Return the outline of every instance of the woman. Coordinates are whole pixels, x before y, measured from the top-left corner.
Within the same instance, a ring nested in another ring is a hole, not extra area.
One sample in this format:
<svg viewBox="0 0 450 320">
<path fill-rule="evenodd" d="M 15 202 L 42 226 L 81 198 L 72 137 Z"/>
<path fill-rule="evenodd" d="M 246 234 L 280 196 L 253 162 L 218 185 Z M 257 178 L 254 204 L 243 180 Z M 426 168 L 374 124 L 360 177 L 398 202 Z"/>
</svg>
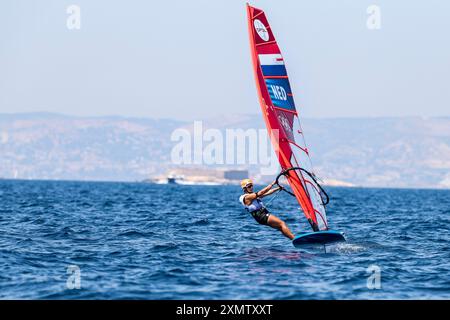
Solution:
<svg viewBox="0 0 450 320">
<path fill-rule="evenodd" d="M 241 181 L 241 186 L 244 192 L 244 194 L 240 196 L 239 200 L 241 203 L 251 214 L 257 222 L 263 225 L 267 225 L 282 232 L 285 236 L 292 240 L 294 236 L 289 229 L 284 221 L 273 215 L 266 209 L 260 199 L 273 193 L 280 190 L 280 187 L 272 189 L 275 183 L 275 182 L 270 184 L 261 190 L 256 192 L 253 191 L 253 182 L 249 179 L 245 179 Z"/>
</svg>

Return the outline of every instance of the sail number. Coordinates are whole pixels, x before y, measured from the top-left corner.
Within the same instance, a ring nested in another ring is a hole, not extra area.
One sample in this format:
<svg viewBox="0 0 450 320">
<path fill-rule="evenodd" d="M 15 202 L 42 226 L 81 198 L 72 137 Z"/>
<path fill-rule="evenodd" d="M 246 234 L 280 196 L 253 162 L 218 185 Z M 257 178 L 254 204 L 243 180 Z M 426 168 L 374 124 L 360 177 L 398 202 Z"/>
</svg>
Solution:
<svg viewBox="0 0 450 320">
<path fill-rule="evenodd" d="M 275 85 L 270 85 L 271 89 L 272 92 L 275 98 L 275 99 L 280 100 L 286 101 L 287 99 L 287 95 L 285 90 L 283 87 Z"/>
</svg>

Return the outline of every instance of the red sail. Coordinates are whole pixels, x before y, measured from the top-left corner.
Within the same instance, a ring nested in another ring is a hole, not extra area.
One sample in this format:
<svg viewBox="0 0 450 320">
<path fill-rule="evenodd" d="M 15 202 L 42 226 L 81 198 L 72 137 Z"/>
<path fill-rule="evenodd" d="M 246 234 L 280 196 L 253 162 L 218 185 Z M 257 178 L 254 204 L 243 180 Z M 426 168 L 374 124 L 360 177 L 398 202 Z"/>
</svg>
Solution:
<svg viewBox="0 0 450 320">
<path fill-rule="evenodd" d="M 327 230 L 327 220 L 324 205 L 320 193 L 320 188 L 312 175 L 306 174 L 312 172 L 311 163 L 301 128 L 283 58 L 265 14 L 262 10 L 247 5 L 248 24 L 251 52 L 256 82 L 260 103 L 266 126 L 271 137 L 272 144 L 277 154 L 281 167 L 285 169 L 296 167 L 305 170 L 291 170 L 287 176 L 289 184 L 306 217 L 315 230 Z"/>
</svg>

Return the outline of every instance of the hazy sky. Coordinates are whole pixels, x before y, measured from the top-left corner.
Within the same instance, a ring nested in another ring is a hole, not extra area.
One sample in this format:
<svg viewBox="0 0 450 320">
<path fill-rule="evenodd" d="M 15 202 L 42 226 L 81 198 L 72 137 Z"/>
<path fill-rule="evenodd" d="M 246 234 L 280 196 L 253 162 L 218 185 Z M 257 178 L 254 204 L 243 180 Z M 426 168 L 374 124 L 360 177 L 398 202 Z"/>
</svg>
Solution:
<svg viewBox="0 0 450 320">
<path fill-rule="evenodd" d="M 148 1 L 74 0 L 70 1 L 56 0 L 1 0 L 0 5 L 0 113 L 45 111 L 76 115 L 114 115 L 176 118 L 193 120 L 228 113 L 257 113 L 259 109 L 249 53 L 245 1 L 233 0 Z M 434 116 L 450 116 L 450 1 L 438 0 L 371 0 L 307 0 L 261 1 L 250 2 L 265 10 L 283 53 L 300 114 L 309 117 L 387 116 L 415 115 Z M 81 7 L 81 30 L 68 30 L 66 8 L 73 3 Z M 381 10 L 381 30 L 369 30 L 366 25 L 368 5 L 377 4 Z"/>
</svg>

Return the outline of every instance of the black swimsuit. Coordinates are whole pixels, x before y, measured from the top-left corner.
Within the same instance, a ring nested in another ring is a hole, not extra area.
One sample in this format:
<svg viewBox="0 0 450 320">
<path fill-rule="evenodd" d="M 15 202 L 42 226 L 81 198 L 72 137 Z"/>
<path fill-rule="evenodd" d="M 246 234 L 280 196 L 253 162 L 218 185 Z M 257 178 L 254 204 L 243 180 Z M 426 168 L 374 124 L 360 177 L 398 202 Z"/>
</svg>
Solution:
<svg viewBox="0 0 450 320">
<path fill-rule="evenodd" d="M 244 197 L 242 200 L 242 204 L 244 205 L 246 209 L 258 223 L 264 225 L 268 225 L 268 221 L 270 214 L 270 213 L 263 205 L 261 200 L 257 198 L 253 201 L 257 201 L 259 205 L 261 208 L 256 210 L 250 211 L 248 207 L 244 204 Z"/>
<path fill-rule="evenodd" d="M 267 225 L 268 223 L 268 219 L 270 215 L 269 211 L 265 208 L 264 207 L 260 209 L 255 211 L 250 212 L 254 219 L 259 223 L 263 225 Z"/>
</svg>

